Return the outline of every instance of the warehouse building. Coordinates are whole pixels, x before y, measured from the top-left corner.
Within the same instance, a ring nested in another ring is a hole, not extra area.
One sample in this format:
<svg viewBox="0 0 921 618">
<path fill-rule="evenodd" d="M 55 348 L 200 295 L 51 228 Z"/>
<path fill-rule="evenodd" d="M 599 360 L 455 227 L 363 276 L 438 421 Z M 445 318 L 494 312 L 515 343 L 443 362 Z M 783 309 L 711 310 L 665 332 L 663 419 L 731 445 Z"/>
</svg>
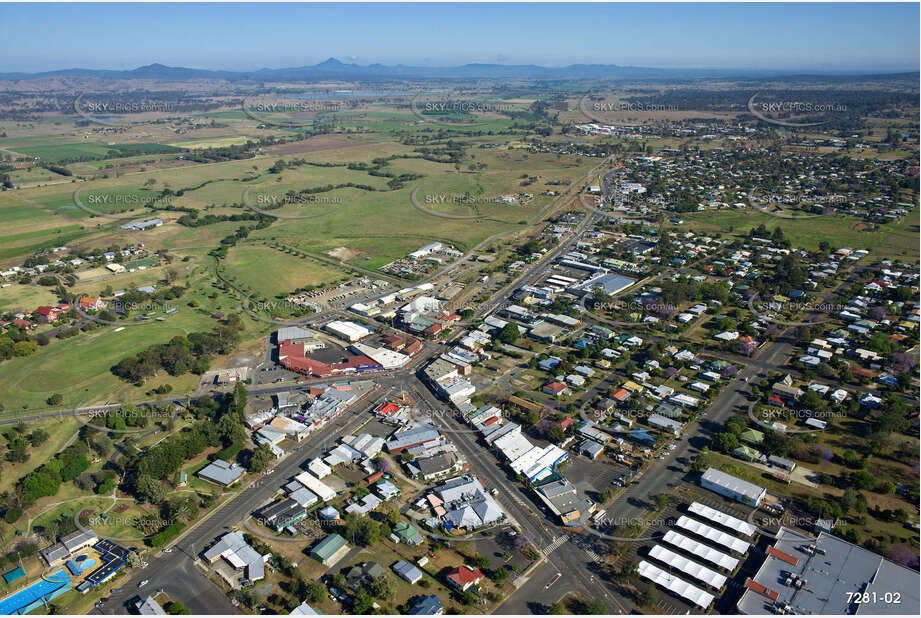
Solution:
<svg viewBox="0 0 921 618">
<path fill-rule="evenodd" d="M 724 496 L 753 507 L 758 507 L 766 494 L 766 489 L 723 472 L 713 467 L 706 469 L 701 478 L 701 486 Z"/>
<path fill-rule="evenodd" d="M 372 334 L 372 330 L 358 323 L 336 320 L 327 324 L 324 328 L 328 331 L 341 338 L 352 343 L 357 341 L 366 336 Z"/>
</svg>

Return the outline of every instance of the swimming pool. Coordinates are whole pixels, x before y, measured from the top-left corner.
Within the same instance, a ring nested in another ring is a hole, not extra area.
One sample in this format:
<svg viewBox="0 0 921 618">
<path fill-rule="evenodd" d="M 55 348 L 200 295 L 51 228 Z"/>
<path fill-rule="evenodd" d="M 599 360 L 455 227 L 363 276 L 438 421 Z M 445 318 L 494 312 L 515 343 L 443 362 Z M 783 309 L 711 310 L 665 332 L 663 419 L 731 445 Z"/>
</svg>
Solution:
<svg viewBox="0 0 921 618">
<path fill-rule="evenodd" d="M 46 579 L 39 579 L 31 585 L 19 591 L 0 601 L 0 615 L 6 615 L 25 614 L 46 602 L 51 600 L 71 589 L 71 579 L 66 570 L 62 569 L 54 573 L 45 575 Z"/>
</svg>

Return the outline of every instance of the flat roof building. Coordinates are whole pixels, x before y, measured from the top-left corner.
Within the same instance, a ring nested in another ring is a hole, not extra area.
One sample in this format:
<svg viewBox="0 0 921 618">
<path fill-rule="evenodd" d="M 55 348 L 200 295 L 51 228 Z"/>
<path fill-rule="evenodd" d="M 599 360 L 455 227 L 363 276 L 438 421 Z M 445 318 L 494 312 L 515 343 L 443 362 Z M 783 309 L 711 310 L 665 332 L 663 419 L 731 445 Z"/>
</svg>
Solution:
<svg viewBox="0 0 921 618">
<path fill-rule="evenodd" d="M 781 526 L 774 545 L 768 549 L 764 562 L 752 578 L 746 581 L 745 590 L 737 604 L 740 614 L 769 614 L 774 613 L 837 615 L 852 614 L 883 615 L 919 615 L 919 573 L 837 537 L 823 532 L 814 538 Z"/>
</svg>

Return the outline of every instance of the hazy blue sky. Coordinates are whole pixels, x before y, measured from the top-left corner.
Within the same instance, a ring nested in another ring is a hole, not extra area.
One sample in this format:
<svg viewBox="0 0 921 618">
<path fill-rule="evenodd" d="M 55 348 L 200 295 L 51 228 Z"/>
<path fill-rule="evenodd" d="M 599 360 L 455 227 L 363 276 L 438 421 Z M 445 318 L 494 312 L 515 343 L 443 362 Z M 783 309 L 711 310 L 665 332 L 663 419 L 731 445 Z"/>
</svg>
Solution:
<svg viewBox="0 0 921 618">
<path fill-rule="evenodd" d="M 274 4 L 0 4 L 0 71 L 38 71 L 72 67 L 126 69 L 157 62 L 173 66 L 219 69 L 279 68 L 314 64 L 333 56 L 345 62 L 448 66 L 472 62 L 553 65 L 592 63 L 666 67 L 721 67 L 788 69 L 919 70 L 919 3 L 700 4 Z"/>
</svg>

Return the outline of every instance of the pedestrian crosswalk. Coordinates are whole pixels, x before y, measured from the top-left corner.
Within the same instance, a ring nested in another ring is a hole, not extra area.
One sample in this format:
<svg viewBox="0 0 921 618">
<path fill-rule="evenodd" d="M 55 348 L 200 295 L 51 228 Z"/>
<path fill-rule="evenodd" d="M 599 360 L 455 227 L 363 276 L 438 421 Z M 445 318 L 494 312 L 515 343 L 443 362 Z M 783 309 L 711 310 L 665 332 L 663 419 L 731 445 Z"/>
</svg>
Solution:
<svg viewBox="0 0 921 618">
<path fill-rule="evenodd" d="M 595 562 L 602 562 L 602 557 L 591 549 L 587 547 L 582 547 L 588 557 Z"/>
<path fill-rule="evenodd" d="M 600 562 L 604 559 L 593 550 L 591 546 L 588 542 L 579 539 L 579 537 L 571 537 L 570 539 L 573 543 L 579 547 L 585 552 L 589 559 L 595 562 Z"/>
<path fill-rule="evenodd" d="M 560 535 L 554 539 L 551 543 L 546 546 L 543 550 L 544 555 L 550 555 L 555 551 L 570 538 L 566 535 Z"/>
</svg>

